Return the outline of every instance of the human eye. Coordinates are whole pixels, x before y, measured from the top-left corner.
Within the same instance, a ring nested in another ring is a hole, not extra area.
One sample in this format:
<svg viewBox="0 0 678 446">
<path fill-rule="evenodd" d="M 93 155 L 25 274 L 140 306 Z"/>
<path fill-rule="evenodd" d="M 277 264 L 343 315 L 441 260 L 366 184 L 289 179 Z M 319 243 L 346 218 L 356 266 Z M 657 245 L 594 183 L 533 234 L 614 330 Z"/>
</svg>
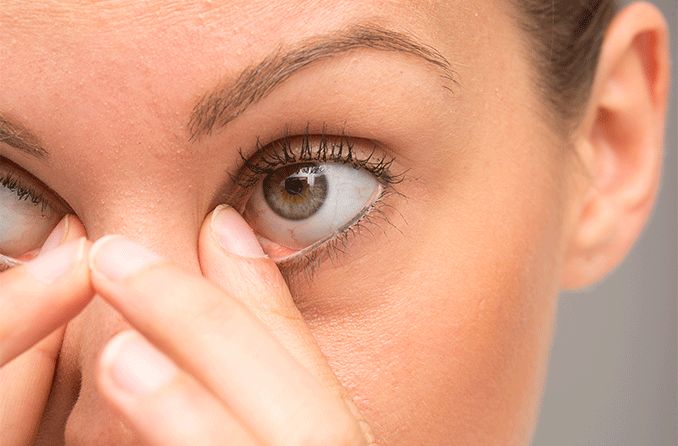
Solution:
<svg viewBox="0 0 678 446">
<path fill-rule="evenodd" d="M 34 257 L 52 230 L 69 211 L 69 207 L 52 191 L 26 171 L 10 161 L 0 157 L 0 272 L 8 269 Z"/>
<path fill-rule="evenodd" d="M 263 147 L 258 145 L 256 154 L 248 160 L 241 154 L 243 165 L 238 174 L 232 177 L 240 189 L 240 211 L 256 233 L 265 252 L 287 273 L 314 268 L 323 258 L 332 258 L 346 249 L 350 236 L 356 233 L 368 223 L 375 223 L 375 217 L 388 220 L 382 210 L 388 196 L 397 191 L 395 185 L 403 181 L 404 173 L 394 173 L 394 159 L 376 144 L 362 139 L 338 136 L 304 134 L 300 136 L 286 136 Z"/>
</svg>

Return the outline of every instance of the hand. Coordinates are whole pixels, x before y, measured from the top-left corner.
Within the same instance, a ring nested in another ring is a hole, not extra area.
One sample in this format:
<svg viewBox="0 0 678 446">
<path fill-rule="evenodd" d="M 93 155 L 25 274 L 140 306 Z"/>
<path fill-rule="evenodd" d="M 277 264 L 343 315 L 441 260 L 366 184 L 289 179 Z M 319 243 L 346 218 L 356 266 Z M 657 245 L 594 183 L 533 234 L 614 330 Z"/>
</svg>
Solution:
<svg viewBox="0 0 678 446">
<path fill-rule="evenodd" d="M 367 445 L 372 443 L 368 429 L 331 371 L 297 308 L 275 263 L 264 255 L 253 233 L 239 214 L 230 207 L 216 209 L 203 227 L 200 238 L 200 259 L 205 277 L 189 273 L 138 245 L 119 236 L 106 237 L 96 242 L 90 256 L 92 282 L 97 292 L 124 316 L 138 331 L 124 331 L 110 340 L 101 355 L 97 372 L 97 384 L 100 392 L 148 445 L 298 445 Z"/>
<path fill-rule="evenodd" d="M 3 445 L 19 446 L 32 444 L 51 388 L 55 365 L 61 346 L 66 323 L 80 312 L 87 304 L 93 295 L 90 283 L 87 255 L 90 244 L 84 239 L 85 231 L 81 223 L 72 215 L 64 218 L 46 240 L 37 258 L 0 274 L 0 431 Z"/>
</svg>

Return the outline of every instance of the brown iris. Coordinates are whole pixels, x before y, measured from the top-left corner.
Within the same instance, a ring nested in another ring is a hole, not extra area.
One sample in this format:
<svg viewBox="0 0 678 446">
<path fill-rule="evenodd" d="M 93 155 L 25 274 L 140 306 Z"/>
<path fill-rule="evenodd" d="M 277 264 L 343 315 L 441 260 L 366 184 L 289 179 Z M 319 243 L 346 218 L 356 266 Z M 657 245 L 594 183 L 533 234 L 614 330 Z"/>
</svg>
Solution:
<svg viewBox="0 0 678 446">
<path fill-rule="evenodd" d="M 328 183 L 322 166 L 311 163 L 301 163 L 280 168 L 265 177 L 263 184 L 263 190 L 265 199 L 273 211 L 281 217 L 291 220 L 302 220 L 308 218 L 317 212 L 324 203 L 328 192 Z"/>
</svg>

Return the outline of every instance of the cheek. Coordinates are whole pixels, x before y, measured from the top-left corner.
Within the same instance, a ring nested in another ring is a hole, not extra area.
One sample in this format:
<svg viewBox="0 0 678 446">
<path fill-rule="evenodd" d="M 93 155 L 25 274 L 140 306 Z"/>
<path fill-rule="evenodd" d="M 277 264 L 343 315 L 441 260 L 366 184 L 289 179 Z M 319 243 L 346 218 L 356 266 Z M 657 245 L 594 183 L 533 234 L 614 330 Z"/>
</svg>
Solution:
<svg viewBox="0 0 678 446">
<path fill-rule="evenodd" d="M 383 444 L 442 444 L 454 437 L 457 444 L 522 444 L 530 436 L 543 381 L 555 309 L 560 250 L 562 198 L 552 176 L 540 169 L 505 175 L 493 188 L 479 179 L 494 175 L 484 165 L 477 173 L 468 170 L 463 194 L 446 188 L 428 202 L 412 200 L 399 208 L 408 220 L 400 236 L 392 230 L 382 239 L 363 241 L 351 261 L 332 270 L 332 275 L 320 272 L 309 288 L 297 291 L 299 303 L 340 380 L 346 385 Z M 476 173 L 478 182 L 471 187 Z"/>
</svg>

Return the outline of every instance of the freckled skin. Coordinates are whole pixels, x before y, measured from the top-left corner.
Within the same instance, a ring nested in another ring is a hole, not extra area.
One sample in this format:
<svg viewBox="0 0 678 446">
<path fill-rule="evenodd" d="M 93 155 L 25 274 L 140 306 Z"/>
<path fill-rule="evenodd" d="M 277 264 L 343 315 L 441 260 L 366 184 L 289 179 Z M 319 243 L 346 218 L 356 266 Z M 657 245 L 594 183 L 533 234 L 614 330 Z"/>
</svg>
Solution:
<svg viewBox="0 0 678 446">
<path fill-rule="evenodd" d="M 396 157 L 394 169 L 408 172 L 380 216 L 350 238 L 345 250 L 319 266 L 310 281 L 301 274 L 289 282 L 298 305 L 334 370 L 372 427 L 380 445 L 521 445 L 530 440 L 544 378 L 565 239 L 573 222 L 569 208 L 575 162 L 543 119 L 543 102 L 533 82 L 524 41 L 504 2 L 298 1 L 127 2 L 82 4 L 55 1 L 30 3 L 10 0 L 0 8 L 0 62 L 2 88 L 0 108 L 31 128 L 52 153 L 49 162 L 39 162 L 0 146 L 0 155 L 13 159 L 58 193 L 78 214 L 92 239 L 111 233 L 122 233 L 197 271 L 197 233 L 227 180 L 225 173 L 239 162 L 238 148 L 252 149 L 257 137 L 274 138 L 287 128 L 344 130 L 347 135 L 378 142 Z M 363 20 L 407 31 L 437 48 L 450 61 L 459 81 L 452 92 L 442 87 L 440 75 L 417 60 L 390 52 L 354 51 L 302 70 L 224 129 L 193 145 L 187 141 L 186 122 L 196 99 L 224 76 L 233 76 L 280 45 Z M 98 297 L 67 328 L 54 387 L 40 428 L 39 445 L 82 445 L 135 445 L 138 440 L 97 395 L 93 379 L 96 358 L 104 343 L 128 324 Z"/>
</svg>

